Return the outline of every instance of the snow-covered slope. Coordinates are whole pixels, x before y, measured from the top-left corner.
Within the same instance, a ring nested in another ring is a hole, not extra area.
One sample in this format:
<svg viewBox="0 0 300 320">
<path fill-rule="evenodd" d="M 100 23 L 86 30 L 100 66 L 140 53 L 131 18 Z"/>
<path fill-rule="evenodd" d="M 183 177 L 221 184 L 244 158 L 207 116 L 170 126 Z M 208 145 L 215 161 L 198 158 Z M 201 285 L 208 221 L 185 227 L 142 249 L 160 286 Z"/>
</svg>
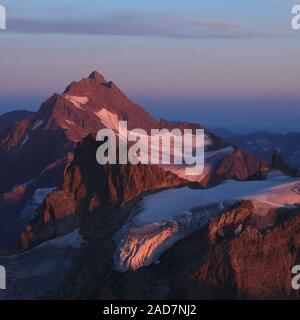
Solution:
<svg viewBox="0 0 300 320">
<path fill-rule="evenodd" d="M 5 257 L 0 257 L 0 265 L 4 266 L 6 270 L 7 280 L 7 290 L 0 290 L 0 299 L 36 299 L 40 297 L 48 291 L 55 289 L 64 278 L 65 275 L 84 247 L 85 243 L 78 231 L 78 229 L 71 233 L 53 240 L 48 241 L 31 250 L 13 256 Z"/>
<path fill-rule="evenodd" d="M 191 189 L 187 187 L 169 190 L 145 197 L 141 204 L 141 208 L 134 214 L 130 218 L 116 236 L 117 248 L 115 255 L 115 266 L 117 270 L 126 271 L 130 269 L 135 270 L 143 266 L 148 265 L 156 261 L 159 256 L 173 244 L 180 239 L 207 223 L 212 216 L 222 213 L 236 202 L 243 199 L 250 199 L 256 204 L 257 212 L 259 215 L 266 214 L 273 208 L 287 207 L 294 207 L 300 204 L 300 179 L 294 179 L 283 175 L 278 172 L 272 172 L 264 181 L 245 181 L 243 182 L 228 180 L 215 187 L 207 189 Z M 171 222 L 175 222 L 178 227 L 173 229 L 173 233 L 167 230 L 167 236 L 163 236 L 166 231 L 165 224 Z M 158 230 L 161 229 L 161 236 Z M 157 239 L 161 239 L 158 244 Z"/>
</svg>

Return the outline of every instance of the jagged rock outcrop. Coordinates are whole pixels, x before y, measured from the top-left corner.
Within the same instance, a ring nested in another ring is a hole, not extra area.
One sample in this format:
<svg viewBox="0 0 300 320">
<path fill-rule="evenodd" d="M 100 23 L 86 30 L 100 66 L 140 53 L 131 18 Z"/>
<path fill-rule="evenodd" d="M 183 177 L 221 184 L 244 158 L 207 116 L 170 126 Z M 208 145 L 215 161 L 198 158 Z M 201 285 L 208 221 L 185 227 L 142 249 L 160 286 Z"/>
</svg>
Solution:
<svg viewBox="0 0 300 320">
<path fill-rule="evenodd" d="M 279 149 L 284 159 L 285 163 L 288 163 L 291 167 L 297 169 L 300 173 L 300 156 L 299 158 L 300 150 L 300 132 L 278 133 L 274 133 L 266 131 L 260 131 L 247 134 L 243 134 L 233 135 L 227 136 L 227 140 L 244 150 L 245 152 L 259 156 L 271 163 L 274 154 L 274 150 Z M 224 139 L 225 137 L 222 132 L 218 132 Z"/>
<path fill-rule="evenodd" d="M 295 169 L 291 168 L 288 164 L 285 163 L 282 157 L 281 153 L 279 149 L 276 149 L 272 158 L 272 168 L 280 171 L 287 175 L 294 177 L 298 176 L 297 175 L 297 169 Z"/>
<path fill-rule="evenodd" d="M 94 212 L 100 208 L 109 208 L 114 207 L 121 208 L 144 193 L 164 188 L 176 186 L 185 184 L 187 182 L 172 173 L 166 171 L 155 165 L 144 165 L 140 164 L 136 165 L 99 165 L 96 160 L 96 151 L 101 143 L 95 141 L 95 136 L 89 135 L 83 142 L 78 145 L 73 161 L 66 171 L 62 188 L 51 193 L 37 210 L 36 218 L 29 224 L 21 236 L 22 247 L 27 248 L 40 242 L 66 233 L 71 231 L 79 225 L 79 216 L 89 213 Z"/>
<path fill-rule="evenodd" d="M 238 235 L 222 233 L 219 242 L 213 241 L 210 245 L 209 251 L 202 265 L 193 273 L 193 278 L 200 287 L 196 290 L 200 294 L 201 283 L 207 288 L 215 288 L 210 292 L 206 293 L 213 297 L 218 287 L 225 295 L 225 290 L 231 290 L 232 297 L 247 298 L 270 299 L 300 298 L 299 293 L 292 288 L 291 283 L 292 277 L 291 270 L 293 266 L 299 263 L 300 255 L 300 209 L 278 209 L 272 223 L 263 227 L 256 223 L 256 219 L 255 215 L 249 215 L 249 210 L 245 209 L 245 204 L 242 204 L 234 210 L 239 210 L 239 214 L 243 214 L 243 218 L 240 222 L 242 227 Z M 227 229 L 236 227 L 233 221 L 225 225 Z M 214 221 L 211 222 L 210 229 L 214 229 Z M 222 215 L 221 219 L 226 218 Z"/>
<path fill-rule="evenodd" d="M 208 231 L 208 235 L 211 242 L 214 243 L 222 240 L 228 238 L 236 236 L 240 234 L 243 230 L 248 222 L 251 218 L 254 208 L 253 202 L 249 201 L 243 201 L 239 206 L 235 207 L 231 210 L 230 210 L 219 217 L 213 217 L 210 221 Z"/>
<path fill-rule="evenodd" d="M 239 180 L 257 179 L 261 178 L 263 174 L 267 172 L 268 168 L 267 162 L 260 158 L 252 155 L 247 154 L 240 149 L 237 150 L 232 156 L 228 156 L 224 158 L 218 168 L 216 173 L 218 177 L 223 176 L 227 178 L 231 178 Z"/>
<path fill-rule="evenodd" d="M 203 186 L 212 186 L 217 184 L 227 179 L 233 179 L 242 181 L 247 180 L 258 180 L 262 179 L 269 170 L 269 166 L 266 161 L 259 157 L 247 154 L 242 149 L 236 149 L 232 155 L 227 155 L 219 161 L 217 165 L 212 168 L 207 175 L 200 183 Z"/>
</svg>

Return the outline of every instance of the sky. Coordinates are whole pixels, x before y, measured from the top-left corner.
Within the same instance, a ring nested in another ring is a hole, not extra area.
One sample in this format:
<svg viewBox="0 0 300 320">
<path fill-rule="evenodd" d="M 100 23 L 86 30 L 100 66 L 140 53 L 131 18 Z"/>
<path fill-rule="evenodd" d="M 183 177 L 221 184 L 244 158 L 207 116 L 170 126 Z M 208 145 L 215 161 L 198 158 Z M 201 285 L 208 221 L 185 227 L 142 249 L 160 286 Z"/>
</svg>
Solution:
<svg viewBox="0 0 300 320">
<path fill-rule="evenodd" d="M 5 6 L 7 11 L 7 30 L 0 30 L 0 113 L 17 109 L 37 110 L 42 102 L 55 92 L 61 93 L 71 81 L 86 77 L 92 70 L 97 70 L 109 80 L 113 80 L 131 99 L 142 105 L 156 118 L 194 121 L 210 127 L 222 127 L 236 131 L 270 130 L 283 132 L 300 130 L 300 82 L 299 78 L 300 62 L 300 32 L 291 29 L 291 8 L 298 0 L 220 0 L 216 1 L 206 0 L 105 0 L 59 0 L 0 0 L 0 4 Z"/>
</svg>

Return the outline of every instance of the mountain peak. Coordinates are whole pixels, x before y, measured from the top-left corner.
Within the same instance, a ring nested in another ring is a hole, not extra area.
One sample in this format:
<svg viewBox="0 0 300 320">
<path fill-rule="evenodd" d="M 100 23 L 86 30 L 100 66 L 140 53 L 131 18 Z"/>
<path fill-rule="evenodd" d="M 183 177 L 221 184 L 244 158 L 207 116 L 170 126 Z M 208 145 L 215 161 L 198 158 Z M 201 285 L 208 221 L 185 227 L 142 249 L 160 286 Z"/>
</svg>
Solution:
<svg viewBox="0 0 300 320">
<path fill-rule="evenodd" d="M 96 86 L 98 91 L 99 85 L 105 85 L 107 82 L 103 75 L 101 74 L 97 71 L 93 71 L 87 78 L 84 78 L 79 81 L 74 81 L 68 85 L 63 94 L 67 94 L 65 93 L 76 95 L 81 95 L 96 88 Z"/>
<path fill-rule="evenodd" d="M 292 176 L 293 177 L 297 176 L 297 169 L 292 168 L 289 164 L 285 163 L 280 150 L 279 148 L 276 148 L 272 158 L 272 168 L 276 170 L 278 170 L 282 172 L 286 175 Z"/>
<path fill-rule="evenodd" d="M 104 76 L 97 71 L 93 71 L 89 76 L 88 78 L 90 79 L 94 79 L 100 81 L 105 81 L 106 83 Z"/>
</svg>

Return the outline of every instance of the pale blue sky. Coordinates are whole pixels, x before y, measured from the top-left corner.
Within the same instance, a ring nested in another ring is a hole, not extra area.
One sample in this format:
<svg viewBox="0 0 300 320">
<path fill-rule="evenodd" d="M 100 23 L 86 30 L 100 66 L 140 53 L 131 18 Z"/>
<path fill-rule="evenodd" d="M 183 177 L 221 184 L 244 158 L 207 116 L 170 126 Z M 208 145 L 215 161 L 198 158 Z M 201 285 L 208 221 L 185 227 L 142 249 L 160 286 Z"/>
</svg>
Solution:
<svg viewBox="0 0 300 320">
<path fill-rule="evenodd" d="M 246 123 L 259 128 L 270 126 L 281 130 L 298 129 L 300 116 L 300 103 L 299 80 L 300 32 L 292 31 L 290 26 L 292 1 L 276 0 L 245 0 L 241 1 L 223 0 L 153 0 L 149 1 L 121 0 L 88 0 L 84 1 L 70 0 L 53 1 L 43 0 L 0 0 L 0 4 L 7 7 L 7 31 L 0 31 L 0 113 L 13 108 L 25 108 L 36 109 L 42 101 L 54 92 L 61 92 L 68 83 L 87 75 L 96 68 L 109 79 L 113 80 L 135 101 L 146 106 L 157 117 L 163 116 L 173 119 L 195 120 L 220 126 L 241 123 L 246 119 Z"/>
</svg>

